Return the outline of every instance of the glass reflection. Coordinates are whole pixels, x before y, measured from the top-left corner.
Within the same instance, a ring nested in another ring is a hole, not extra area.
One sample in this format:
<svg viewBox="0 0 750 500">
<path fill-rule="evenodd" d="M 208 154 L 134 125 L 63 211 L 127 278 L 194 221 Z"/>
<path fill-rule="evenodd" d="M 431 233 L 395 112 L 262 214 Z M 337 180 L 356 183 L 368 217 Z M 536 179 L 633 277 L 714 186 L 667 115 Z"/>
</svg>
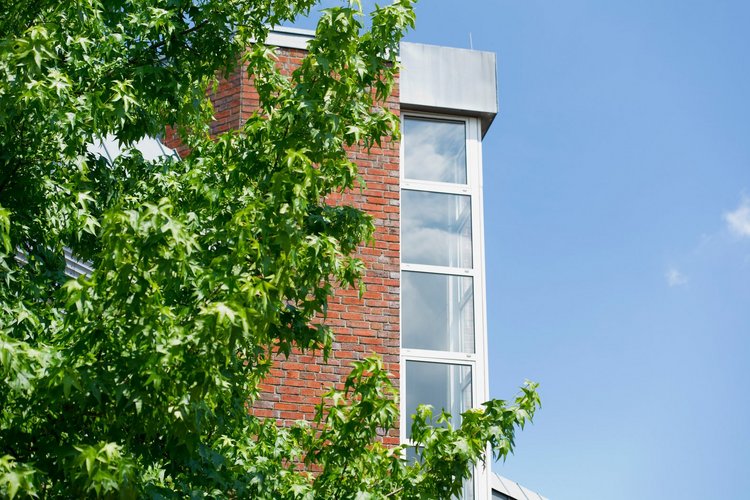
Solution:
<svg viewBox="0 0 750 500">
<path fill-rule="evenodd" d="M 433 409 L 433 424 L 441 414 L 441 410 L 453 415 L 451 421 L 454 426 L 459 426 L 461 422 L 461 414 L 470 408 L 472 404 L 472 379 L 470 366 L 440 363 L 413 361 L 406 361 L 406 393 L 407 436 L 411 437 L 411 416 L 416 413 L 417 406 L 424 404 L 431 405 Z"/>
<path fill-rule="evenodd" d="M 418 462 L 422 463 L 422 459 L 420 453 L 418 453 L 417 448 L 412 446 L 406 448 L 405 458 L 408 463 L 411 464 Z"/>
<path fill-rule="evenodd" d="M 402 262 L 409 263 L 468 268 L 472 268 L 472 251 L 471 205 L 470 196 L 407 190 L 402 190 Z"/>
<path fill-rule="evenodd" d="M 474 322 L 473 279 L 469 277 L 403 271 L 402 276 L 402 331 L 403 347 L 407 348 L 474 353 Z"/>
<path fill-rule="evenodd" d="M 404 144 L 404 166 L 405 177 L 410 179 L 452 183 L 466 184 L 466 134 L 464 122 L 453 122 L 414 118 L 406 118 L 404 122 L 403 140 Z"/>
</svg>

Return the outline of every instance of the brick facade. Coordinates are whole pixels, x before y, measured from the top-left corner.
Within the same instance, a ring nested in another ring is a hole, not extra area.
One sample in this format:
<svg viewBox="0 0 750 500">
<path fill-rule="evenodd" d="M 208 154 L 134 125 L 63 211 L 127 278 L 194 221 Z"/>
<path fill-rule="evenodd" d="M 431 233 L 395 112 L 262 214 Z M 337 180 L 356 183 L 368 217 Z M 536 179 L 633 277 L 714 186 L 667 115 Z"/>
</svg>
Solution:
<svg viewBox="0 0 750 500">
<path fill-rule="evenodd" d="M 400 268 L 399 183 L 399 164 L 400 146 L 397 141 L 385 140 L 381 146 L 368 151 L 356 147 L 349 152 L 366 183 L 366 188 L 332 198 L 330 202 L 342 202 L 362 209 L 373 217 L 376 229 L 373 246 L 360 248 L 358 255 L 364 261 L 366 269 L 364 279 L 367 289 L 361 299 L 357 290 L 337 290 L 329 305 L 327 322 L 335 331 L 333 350 L 325 364 L 320 353 L 301 354 L 293 353 L 288 359 L 280 358 L 263 384 L 261 397 L 253 406 L 253 413 L 259 416 L 275 418 L 285 424 L 301 419 L 310 420 L 323 393 L 333 385 L 341 386 L 353 362 L 375 353 L 381 356 L 397 388 L 399 383 L 400 358 L 399 303 Z M 241 67 L 227 78 L 221 80 L 212 98 L 216 119 L 212 126 L 212 133 L 221 133 L 241 126 L 258 106 L 258 98 L 245 67 Z M 288 74 L 301 63 L 306 51 L 280 47 L 277 51 L 279 66 Z M 183 155 L 187 153 L 173 130 L 168 130 L 163 143 Z M 399 113 L 399 95 L 397 82 L 392 94 L 384 105 L 395 113 Z M 385 440 L 390 444 L 399 444 L 399 429 L 394 429 Z"/>
</svg>

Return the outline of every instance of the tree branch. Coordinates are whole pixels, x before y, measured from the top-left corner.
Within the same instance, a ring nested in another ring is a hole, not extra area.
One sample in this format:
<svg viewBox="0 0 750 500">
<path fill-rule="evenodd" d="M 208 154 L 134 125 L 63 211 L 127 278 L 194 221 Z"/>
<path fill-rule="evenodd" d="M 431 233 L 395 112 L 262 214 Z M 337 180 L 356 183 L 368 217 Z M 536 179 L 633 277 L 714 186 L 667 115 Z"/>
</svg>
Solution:
<svg viewBox="0 0 750 500">
<path fill-rule="evenodd" d="M 178 37 L 182 37 L 189 34 L 194 32 L 208 25 L 208 20 L 201 21 L 202 22 L 184 30 L 176 34 L 172 34 L 171 36 L 149 46 L 144 52 L 150 52 L 155 51 L 167 44 L 168 41 L 173 40 Z M 134 64 L 138 62 L 138 58 L 133 56 L 128 62 L 130 65 Z"/>
</svg>

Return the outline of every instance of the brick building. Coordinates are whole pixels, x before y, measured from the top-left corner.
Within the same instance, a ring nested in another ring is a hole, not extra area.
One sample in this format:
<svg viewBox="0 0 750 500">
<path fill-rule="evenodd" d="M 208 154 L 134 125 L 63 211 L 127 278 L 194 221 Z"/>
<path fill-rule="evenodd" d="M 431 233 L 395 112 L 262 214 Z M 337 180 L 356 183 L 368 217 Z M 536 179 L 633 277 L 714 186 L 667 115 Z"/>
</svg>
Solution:
<svg viewBox="0 0 750 500">
<path fill-rule="evenodd" d="M 296 354 L 278 361 L 264 385 L 261 400 L 254 404 L 254 413 L 286 423 L 311 418 L 323 392 L 347 376 L 351 362 L 378 353 L 402 390 L 400 427 L 384 439 L 390 443 L 409 442 L 409 417 L 419 404 L 431 404 L 437 412 L 445 408 L 458 423 L 462 412 L 488 399 L 482 191 L 482 139 L 498 111 L 495 54 L 403 42 L 400 55 L 403 67 L 397 85 L 385 105 L 402 118 L 402 141 L 385 141 L 381 147 L 368 150 L 354 149 L 350 153 L 367 185 L 365 190 L 345 194 L 342 200 L 372 214 L 376 228 L 374 246 L 360 248 L 359 255 L 366 265 L 364 297 L 353 290 L 339 290 L 330 303 L 327 322 L 336 329 L 332 355 L 325 364 L 320 356 Z M 213 98 L 216 120 L 212 127 L 214 134 L 240 127 L 258 107 L 258 97 L 245 68 L 239 68 L 220 83 Z M 465 486 L 465 498 L 542 499 L 539 495 L 485 470 L 476 470 L 473 482 Z M 273 31 L 267 43 L 276 46 L 280 67 L 289 72 L 299 65 L 313 32 L 286 28 Z M 152 155 L 171 153 L 154 141 L 140 145 Z M 184 153 L 177 136 L 168 131 L 163 144 Z"/>
<path fill-rule="evenodd" d="M 359 257 L 365 261 L 367 270 L 364 280 L 367 290 L 361 299 L 357 290 L 339 290 L 329 303 L 326 323 L 335 328 L 335 343 L 327 363 L 323 363 L 320 353 L 292 354 L 289 358 L 279 357 L 263 385 L 260 400 L 253 403 L 253 413 L 262 417 L 271 417 L 282 423 L 291 423 L 297 420 L 311 420 L 322 395 L 333 385 L 343 381 L 350 371 L 352 362 L 376 353 L 382 357 L 388 370 L 398 377 L 399 368 L 399 143 L 385 140 L 381 146 L 367 151 L 356 149 L 349 151 L 367 185 L 367 189 L 337 196 L 338 200 L 366 211 L 373 216 L 376 229 L 374 246 L 360 248 Z M 244 65 L 220 82 L 212 96 L 215 120 L 211 127 L 212 133 L 217 134 L 241 127 L 259 107 L 259 97 Z M 295 31 L 273 31 L 268 44 L 276 46 L 277 62 L 283 72 L 289 74 L 302 63 L 310 33 Z M 163 143 L 180 153 L 184 152 L 176 132 L 168 131 Z M 394 112 L 399 110 L 398 95 L 396 91 L 385 104 Z M 386 442 L 398 445 L 399 435 L 386 436 Z"/>
</svg>

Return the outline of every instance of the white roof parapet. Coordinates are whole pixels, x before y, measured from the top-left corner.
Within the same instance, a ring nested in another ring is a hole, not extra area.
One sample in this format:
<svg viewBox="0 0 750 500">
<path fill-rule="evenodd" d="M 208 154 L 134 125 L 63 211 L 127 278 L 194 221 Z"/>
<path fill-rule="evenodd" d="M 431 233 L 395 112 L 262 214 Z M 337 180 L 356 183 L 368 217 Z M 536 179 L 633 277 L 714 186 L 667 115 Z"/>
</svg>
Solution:
<svg viewBox="0 0 750 500">
<path fill-rule="evenodd" d="M 480 117 L 483 136 L 498 113 L 496 58 L 495 53 L 406 42 L 401 42 L 400 57 L 402 68 L 400 79 L 400 103 L 403 108 L 418 111 L 427 111 Z M 315 32 L 311 30 L 277 26 L 271 29 L 265 43 L 272 46 L 288 48 L 306 49 L 308 42 L 314 38 Z"/>
<path fill-rule="evenodd" d="M 264 44 L 279 47 L 301 49 L 306 50 L 308 42 L 314 38 L 315 34 L 314 30 L 301 29 L 286 27 L 277 27 L 271 29 Z"/>
<path fill-rule="evenodd" d="M 403 68 L 400 80 L 400 100 L 402 108 L 407 108 L 419 111 L 427 111 L 476 116 L 480 118 L 482 123 L 482 135 L 484 135 L 498 112 L 496 65 L 496 54 L 487 52 L 413 43 L 402 42 L 400 55 Z"/>
<path fill-rule="evenodd" d="M 514 481 L 494 473 L 491 476 L 491 489 L 515 500 L 548 500 L 547 498 L 522 486 Z"/>
</svg>

